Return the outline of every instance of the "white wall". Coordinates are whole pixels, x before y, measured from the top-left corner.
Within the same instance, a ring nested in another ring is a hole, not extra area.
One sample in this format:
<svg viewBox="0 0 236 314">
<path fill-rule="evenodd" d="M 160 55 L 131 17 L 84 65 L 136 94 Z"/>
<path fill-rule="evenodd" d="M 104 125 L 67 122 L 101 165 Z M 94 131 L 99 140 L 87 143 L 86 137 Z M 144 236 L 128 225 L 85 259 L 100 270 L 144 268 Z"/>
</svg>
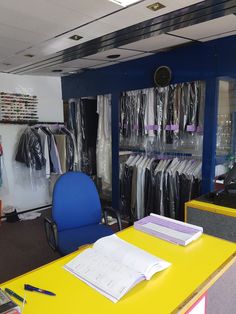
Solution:
<svg viewBox="0 0 236 314">
<path fill-rule="evenodd" d="M 29 169 L 14 160 L 18 143 L 20 136 L 26 127 L 26 125 L 6 124 L 0 123 L 0 133 L 2 140 L 4 155 L 4 160 L 8 184 L 6 189 L 5 184 L 0 190 L 0 196 L 3 201 L 3 207 L 10 205 L 14 206 L 20 211 L 29 209 L 45 205 L 51 202 L 48 190 L 48 182 L 38 174 L 38 178 L 31 184 L 29 173 Z M 38 98 L 38 116 L 40 122 L 63 122 L 63 106 L 61 88 L 61 79 L 58 77 L 31 76 L 0 73 L 0 92 L 19 93 L 32 95 L 36 95 Z"/>
</svg>

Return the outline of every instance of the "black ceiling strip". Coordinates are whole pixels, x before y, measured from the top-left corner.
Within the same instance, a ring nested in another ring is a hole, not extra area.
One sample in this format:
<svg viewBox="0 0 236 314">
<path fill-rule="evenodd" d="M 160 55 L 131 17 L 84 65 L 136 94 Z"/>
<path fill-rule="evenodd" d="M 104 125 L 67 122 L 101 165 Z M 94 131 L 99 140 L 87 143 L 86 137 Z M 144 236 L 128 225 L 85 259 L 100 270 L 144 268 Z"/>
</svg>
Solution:
<svg viewBox="0 0 236 314">
<path fill-rule="evenodd" d="M 203 13 L 204 15 L 196 21 L 196 9 L 194 16 L 190 14 L 186 14 L 186 9 L 184 15 L 178 15 L 173 20 L 172 16 L 172 24 L 170 27 L 170 20 L 160 23 L 160 22 L 153 26 L 153 20 L 163 18 L 163 16 L 141 23 L 132 26 L 125 29 L 127 33 L 123 34 L 124 29 L 101 37 L 73 47 L 65 50 L 60 53 L 62 57 L 62 62 L 70 61 L 76 58 L 82 57 L 97 53 L 99 51 L 98 47 L 101 46 L 100 50 L 116 47 L 130 43 L 130 37 L 132 37 L 132 42 L 137 39 L 141 40 L 140 35 L 142 39 L 150 37 L 159 33 L 163 33 L 170 30 L 174 30 L 175 20 L 177 19 L 180 28 L 186 25 L 186 21 L 184 21 L 183 18 L 186 20 L 186 17 L 190 16 L 187 21 L 190 22 L 195 18 L 195 23 L 201 21 L 209 20 L 206 16 L 210 13 L 212 19 L 212 12 L 213 8 L 208 6 L 204 7 Z M 154 31 L 150 32 L 146 32 L 146 34 L 142 34 L 142 29 L 144 32 L 145 28 L 142 25 L 151 21 L 152 25 L 151 29 Z M 225 6 L 227 3 L 228 7 L 230 3 L 234 2 L 235 6 L 235 0 L 233 1 L 221 1 L 220 5 L 220 9 L 224 8 L 223 9 L 225 15 Z M 16 71 L 26 68 L 45 62 L 44 60 L 32 64 L 15 69 Z M 214 10 L 219 8 L 219 3 L 214 2 Z M 213 18 L 220 16 L 222 16 L 222 12 L 218 12 Z M 158 30 L 155 30 L 155 26 L 161 26 L 157 24 L 161 24 L 162 28 Z M 58 58 L 58 53 L 56 56 L 48 58 L 47 60 Z M 122 43 L 119 43 L 118 38 L 122 36 Z M 131 30 L 132 35 L 130 36 L 127 32 L 127 30 Z M 171 29 L 165 29 L 166 23 Z M 114 35 L 116 35 L 115 39 L 116 45 L 114 45 Z M 172 11 L 170 14 L 166 14 L 165 16 L 169 15 L 173 15 L 173 13 Z M 141 25 L 142 27 L 138 28 L 137 25 Z M 112 40 L 111 47 L 109 41 Z M 194 6 L 188 7 L 193 9 Z M 184 9 L 180 9 L 182 10 L 177 11 L 184 11 Z M 204 1 L 207 2 L 213 2 L 211 1 Z M 111 39 L 108 37 L 113 36 Z M 92 47 L 93 44 L 94 50 Z M 176 15 L 175 11 L 174 15 Z M 203 16 L 205 16 L 204 20 Z M 232 7 L 229 8 L 232 9 Z M 199 8 L 198 11 L 199 14 Z M 103 45 L 100 44 L 103 43 Z"/>
<path fill-rule="evenodd" d="M 160 17 L 149 20 L 112 33 L 86 42 L 71 48 L 66 49 L 55 56 L 46 59 L 42 61 L 39 61 L 30 65 L 19 67 L 14 70 L 9 71 L 9 73 L 21 73 L 37 68 L 41 65 L 44 67 L 44 63 L 49 61 L 49 63 L 54 62 L 62 63 L 74 60 L 83 57 L 95 54 L 100 51 L 114 48 L 156 35 L 168 32 L 198 23 L 204 22 L 209 20 L 236 12 L 236 0 L 226 1 L 214 1 L 204 1 L 205 7 L 201 5 L 201 10 L 199 5 L 203 3 L 198 3 L 197 10 L 193 10 L 194 5 L 165 15 Z M 180 10 L 183 14 L 176 15 Z M 191 8 L 190 12 L 189 14 L 187 8 Z M 209 6 L 211 2 L 212 6 Z"/>
</svg>

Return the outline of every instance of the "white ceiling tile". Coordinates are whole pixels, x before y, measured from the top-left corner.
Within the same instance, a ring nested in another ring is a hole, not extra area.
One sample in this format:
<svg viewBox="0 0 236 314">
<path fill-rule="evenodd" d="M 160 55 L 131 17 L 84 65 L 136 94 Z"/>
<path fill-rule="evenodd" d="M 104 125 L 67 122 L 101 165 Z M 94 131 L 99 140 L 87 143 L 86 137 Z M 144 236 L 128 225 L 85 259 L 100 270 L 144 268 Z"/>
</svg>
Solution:
<svg viewBox="0 0 236 314">
<path fill-rule="evenodd" d="M 128 58 L 124 58 L 118 61 L 123 62 L 124 62 L 132 60 L 141 58 L 146 57 L 154 54 L 152 53 L 141 53 L 141 54 L 133 56 L 127 57 Z"/>
<path fill-rule="evenodd" d="M 11 69 L 19 66 L 24 64 L 28 64 L 32 62 L 31 58 L 28 58 L 23 56 L 17 55 L 18 56 L 14 56 L 8 57 L 1 61 L 3 63 L 8 63 L 10 64 L 9 68 Z"/>
<path fill-rule="evenodd" d="M 229 32 L 236 29 L 236 17 L 234 14 L 222 17 L 212 20 L 187 27 L 171 32 L 170 33 L 170 34 L 174 34 L 180 36 L 186 37 L 192 39 L 198 40 L 209 36 L 213 36 L 227 32 Z"/>
<path fill-rule="evenodd" d="M 31 53 L 38 56 L 42 56 L 40 57 L 51 55 L 68 48 L 70 48 L 77 45 L 92 39 L 92 38 L 87 35 L 87 36 L 83 38 L 78 41 L 75 41 L 68 38 L 74 34 L 75 34 L 75 32 L 71 32 L 71 33 L 47 41 L 40 44 L 34 46 L 34 47 L 27 49 L 26 53 Z"/>
<path fill-rule="evenodd" d="M 8 39 L 10 38 L 0 36 L 0 56 L 6 58 L 10 57 L 8 56 L 12 56 L 16 53 L 29 46 L 29 43 L 24 42 L 22 41 L 14 40 Z"/>
<path fill-rule="evenodd" d="M 119 47 L 121 48 L 132 49 L 141 51 L 145 52 L 146 51 L 148 52 L 153 51 L 157 51 L 161 49 L 170 47 L 178 45 L 189 42 L 189 40 L 165 34 L 164 34 L 157 36 L 148 38 L 129 44 Z"/>
<path fill-rule="evenodd" d="M 211 36 L 199 39 L 201 42 L 204 42 L 212 40 L 217 39 L 224 37 L 235 35 L 236 35 L 236 30 L 233 31 L 224 33 L 213 36 Z"/>
<path fill-rule="evenodd" d="M 113 3 L 107 0 L 88 0 L 84 1 L 72 0 L 49 0 L 49 2 L 50 2 L 57 6 L 62 6 L 62 7 L 71 9 L 76 12 L 90 16 L 94 18 L 98 18 L 102 16 L 104 16 L 122 8 L 118 5 Z"/>
<path fill-rule="evenodd" d="M 22 41 L 27 43 L 28 47 L 40 41 L 44 38 L 41 34 L 35 33 L 30 30 L 25 30 L 14 27 L 7 25 L 1 24 L 0 22 L 0 37 L 6 37 L 13 41 Z"/>
<path fill-rule="evenodd" d="M 115 48 L 109 50 L 100 52 L 96 54 L 85 57 L 85 59 L 94 59 L 106 61 L 110 60 L 111 61 L 115 61 L 106 57 L 108 56 L 111 55 L 119 55 L 121 56 L 117 58 L 114 60 L 118 61 L 124 58 L 126 58 L 137 55 L 142 54 L 142 52 L 140 52 L 129 50 Z"/>
<path fill-rule="evenodd" d="M 25 29 L 29 29 L 29 28 L 33 31 L 47 35 L 47 39 L 53 36 L 57 35 L 70 29 L 91 21 L 94 17 L 85 15 L 68 8 L 58 6 L 46 0 L 33 1 L 29 0 L 24 0 L 18 1 L 11 0 L 7 1 L 2 1 L 0 4 L 0 17 L 1 23 L 8 24 L 20 28 Z"/>
<path fill-rule="evenodd" d="M 78 59 L 74 60 L 64 63 L 61 64 L 62 67 L 67 67 L 65 68 L 71 67 L 79 69 L 87 67 L 89 67 L 97 65 L 104 63 L 104 61 L 100 60 L 94 60 L 88 59 L 82 58 L 84 59 Z"/>
<path fill-rule="evenodd" d="M 103 68 L 113 65 L 120 63 L 118 62 L 113 61 L 111 62 L 103 62 L 102 64 L 90 67 L 92 69 L 96 69 L 101 68 L 105 67 Z"/>
<path fill-rule="evenodd" d="M 27 75 L 38 76 L 47 76 L 58 77 L 62 76 L 62 73 L 54 73 L 50 71 L 36 70 L 32 72 L 27 72 Z"/>
<path fill-rule="evenodd" d="M 82 36 L 84 37 L 88 36 L 92 39 L 108 34 L 118 29 L 117 27 L 113 27 L 110 25 L 106 23 L 99 21 L 97 21 L 97 22 L 89 24 L 85 26 L 79 28 L 76 32 L 77 34 Z"/>
<path fill-rule="evenodd" d="M 183 6 L 185 7 L 186 5 L 186 7 L 191 5 L 199 3 L 205 1 L 203 0 L 198 1 L 200 0 L 179 0 L 178 2 Z"/>
</svg>

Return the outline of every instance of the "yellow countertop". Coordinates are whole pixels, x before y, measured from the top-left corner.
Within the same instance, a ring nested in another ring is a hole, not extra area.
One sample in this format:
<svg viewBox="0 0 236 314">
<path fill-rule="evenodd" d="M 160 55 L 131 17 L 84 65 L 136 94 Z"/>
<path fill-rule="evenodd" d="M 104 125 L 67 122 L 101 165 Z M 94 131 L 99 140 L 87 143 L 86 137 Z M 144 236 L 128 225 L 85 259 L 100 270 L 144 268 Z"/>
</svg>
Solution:
<svg viewBox="0 0 236 314">
<path fill-rule="evenodd" d="M 56 261 L 2 284 L 1 288 L 8 287 L 23 297 L 25 292 L 23 288 L 25 283 L 33 285 L 56 293 L 55 297 L 49 296 L 35 292 L 26 292 L 27 302 L 24 308 L 24 314 L 41 314 L 102 313 L 106 314 L 146 313 L 144 312 L 152 313 L 167 314 L 181 312 L 185 312 L 198 298 L 203 293 L 210 287 L 235 260 L 236 248 L 236 244 L 206 235 L 202 235 L 199 239 L 185 247 L 173 244 L 136 230 L 131 227 L 116 234 L 121 238 L 151 253 L 172 263 L 168 269 L 154 275 L 150 281 L 143 281 L 126 294 L 122 299 L 115 304 L 105 297 L 81 281 L 70 273 L 63 269 L 63 265 L 72 259 L 78 252 L 73 253 Z"/>
<path fill-rule="evenodd" d="M 187 215 L 186 211 L 186 207 L 190 207 L 195 208 L 202 210 L 208 211 L 214 213 L 220 214 L 233 217 L 236 217 L 236 209 L 228 207 L 226 207 L 209 203 L 195 200 L 191 200 L 193 201 L 186 202 L 185 205 L 185 216 Z"/>
</svg>

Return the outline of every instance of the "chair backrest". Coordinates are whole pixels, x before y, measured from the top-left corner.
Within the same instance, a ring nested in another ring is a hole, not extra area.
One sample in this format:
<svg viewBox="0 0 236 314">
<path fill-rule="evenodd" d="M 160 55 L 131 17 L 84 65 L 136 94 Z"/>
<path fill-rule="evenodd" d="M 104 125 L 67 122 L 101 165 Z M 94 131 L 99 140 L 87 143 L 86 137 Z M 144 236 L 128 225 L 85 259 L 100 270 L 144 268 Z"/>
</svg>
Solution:
<svg viewBox="0 0 236 314">
<path fill-rule="evenodd" d="M 75 228 L 82 226 L 99 223 L 101 220 L 101 205 L 98 193 L 95 185 L 91 178 L 85 174 L 80 172 L 67 172 L 58 179 L 54 187 L 53 193 L 52 216 L 57 225 L 58 231 Z"/>
</svg>

